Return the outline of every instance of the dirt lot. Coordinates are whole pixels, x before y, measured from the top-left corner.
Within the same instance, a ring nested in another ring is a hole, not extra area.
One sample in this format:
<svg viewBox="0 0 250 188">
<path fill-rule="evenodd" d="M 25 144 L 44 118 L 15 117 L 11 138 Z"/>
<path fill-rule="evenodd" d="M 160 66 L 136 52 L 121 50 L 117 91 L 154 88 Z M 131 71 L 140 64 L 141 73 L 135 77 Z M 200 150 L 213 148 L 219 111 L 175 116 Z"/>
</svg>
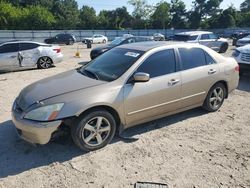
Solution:
<svg viewBox="0 0 250 188">
<path fill-rule="evenodd" d="M 121 187 L 132 187 L 136 181 L 149 181 L 166 183 L 171 187 L 185 188 L 226 187 L 250 187 L 250 74 L 241 78 L 239 88 L 231 94 L 219 111 L 215 113 L 207 113 L 200 108 L 192 110 L 143 125 L 126 131 L 127 135 L 139 138 L 137 142 L 126 143 L 117 138 L 108 146 L 100 150 L 89 153 L 84 153 L 78 150 L 71 141 L 67 142 L 53 142 L 44 146 L 34 147 L 19 139 L 16 135 L 14 127 L 11 121 L 10 110 L 13 101 L 23 87 L 33 82 L 46 77 L 78 67 L 80 62 L 89 61 L 89 50 L 81 46 L 80 50 L 82 58 L 73 58 L 76 51 L 76 45 L 72 46 L 63 46 L 62 50 L 65 56 L 63 63 L 59 64 L 48 70 L 29 70 L 6 73 L 0 75 L 0 187 L 18 187 L 38 188 L 49 187 Z M 231 49 L 224 55 L 231 55 Z"/>
</svg>

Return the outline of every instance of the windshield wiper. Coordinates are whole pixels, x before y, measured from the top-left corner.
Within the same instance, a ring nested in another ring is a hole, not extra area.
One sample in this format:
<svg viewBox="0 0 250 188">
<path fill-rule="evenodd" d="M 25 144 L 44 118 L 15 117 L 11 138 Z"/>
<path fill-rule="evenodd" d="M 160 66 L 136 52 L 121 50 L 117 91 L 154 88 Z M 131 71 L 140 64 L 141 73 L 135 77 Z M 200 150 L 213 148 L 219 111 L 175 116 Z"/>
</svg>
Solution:
<svg viewBox="0 0 250 188">
<path fill-rule="evenodd" d="M 99 80 L 99 76 L 94 72 L 86 69 L 82 69 L 83 71 L 88 73 L 92 75 L 92 77 L 97 78 L 95 79 Z"/>
</svg>

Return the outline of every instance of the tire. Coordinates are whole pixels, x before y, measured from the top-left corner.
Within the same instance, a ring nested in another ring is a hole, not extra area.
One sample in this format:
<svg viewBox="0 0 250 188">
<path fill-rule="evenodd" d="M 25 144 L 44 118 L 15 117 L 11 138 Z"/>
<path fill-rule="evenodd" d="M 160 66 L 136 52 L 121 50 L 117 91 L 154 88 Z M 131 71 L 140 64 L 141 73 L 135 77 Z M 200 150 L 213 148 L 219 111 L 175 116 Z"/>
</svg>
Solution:
<svg viewBox="0 0 250 188">
<path fill-rule="evenodd" d="M 208 111 L 210 112 L 214 112 L 218 110 L 222 105 L 224 101 L 226 94 L 227 96 L 225 85 L 222 83 L 217 83 L 210 89 L 205 100 L 203 104 L 203 108 Z"/>
<path fill-rule="evenodd" d="M 241 77 L 244 75 L 244 71 L 240 69 L 239 74 L 240 78 Z"/>
<path fill-rule="evenodd" d="M 104 38 L 103 43 L 105 44 L 107 42 Z"/>
<path fill-rule="evenodd" d="M 108 144 L 110 143 L 113 138 L 116 131 L 116 122 L 112 114 L 107 111 L 103 109 L 95 109 L 97 110 L 90 111 L 90 112 L 79 117 L 75 124 L 71 129 L 71 135 L 74 142 L 81 150 L 86 151 L 93 151 L 104 147 Z"/>
<path fill-rule="evenodd" d="M 71 40 L 70 40 L 65 44 L 68 45 L 73 45 L 75 43 Z"/>
<path fill-rule="evenodd" d="M 37 68 L 42 69 L 47 69 L 51 67 L 52 67 L 53 63 L 52 59 L 46 56 L 39 58 L 37 64 Z"/>
<path fill-rule="evenodd" d="M 228 44 L 227 43 L 223 43 L 220 48 L 219 53 L 225 53 L 226 52 L 228 48 Z"/>
</svg>

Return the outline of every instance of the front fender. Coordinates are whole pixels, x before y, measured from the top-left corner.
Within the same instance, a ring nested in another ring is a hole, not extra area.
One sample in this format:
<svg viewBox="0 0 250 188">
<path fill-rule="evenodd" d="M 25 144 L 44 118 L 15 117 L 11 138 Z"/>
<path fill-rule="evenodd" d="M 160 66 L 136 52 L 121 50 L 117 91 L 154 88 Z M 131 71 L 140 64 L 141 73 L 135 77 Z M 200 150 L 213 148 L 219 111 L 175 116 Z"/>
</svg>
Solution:
<svg viewBox="0 0 250 188">
<path fill-rule="evenodd" d="M 109 107 L 115 110 L 118 114 L 122 123 L 125 122 L 124 120 L 124 116 L 123 93 L 123 87 L 117 86 L 108 88 L 104 86 L 96 86 L 98 87 L 86 89 L 69 93 L 54 97 L 49 99 L 45 101 L 44 102 L 48 104 L 54 103 L 59 103 L 63 102 L 65 104 L 64 105 L 57 117 L 57 119 L 64 119 L 69 117 L 78 116 L 85 111 L 89 109 L 94 107 L 105 106 Z M 102 91 L 104 92 L 99 92 Z"/>
</svg>

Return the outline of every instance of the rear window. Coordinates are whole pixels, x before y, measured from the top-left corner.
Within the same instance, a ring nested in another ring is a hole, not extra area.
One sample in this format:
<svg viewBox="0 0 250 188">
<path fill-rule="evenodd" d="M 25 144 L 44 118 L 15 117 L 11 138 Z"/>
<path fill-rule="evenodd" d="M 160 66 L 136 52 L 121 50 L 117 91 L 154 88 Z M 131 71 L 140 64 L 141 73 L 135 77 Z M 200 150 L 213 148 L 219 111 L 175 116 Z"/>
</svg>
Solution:
<svg viewBox="0 0 250 188">
<path fill-rule="evenodd" d="M 183 35 L 177 34 L 179 35 L 174 35 L 173 40 L 178 41 L 189 41 L 196 40 L 198 36 L 199 35 L 191 35 L 193 36 L 189 35 Z"/>
</svg>

